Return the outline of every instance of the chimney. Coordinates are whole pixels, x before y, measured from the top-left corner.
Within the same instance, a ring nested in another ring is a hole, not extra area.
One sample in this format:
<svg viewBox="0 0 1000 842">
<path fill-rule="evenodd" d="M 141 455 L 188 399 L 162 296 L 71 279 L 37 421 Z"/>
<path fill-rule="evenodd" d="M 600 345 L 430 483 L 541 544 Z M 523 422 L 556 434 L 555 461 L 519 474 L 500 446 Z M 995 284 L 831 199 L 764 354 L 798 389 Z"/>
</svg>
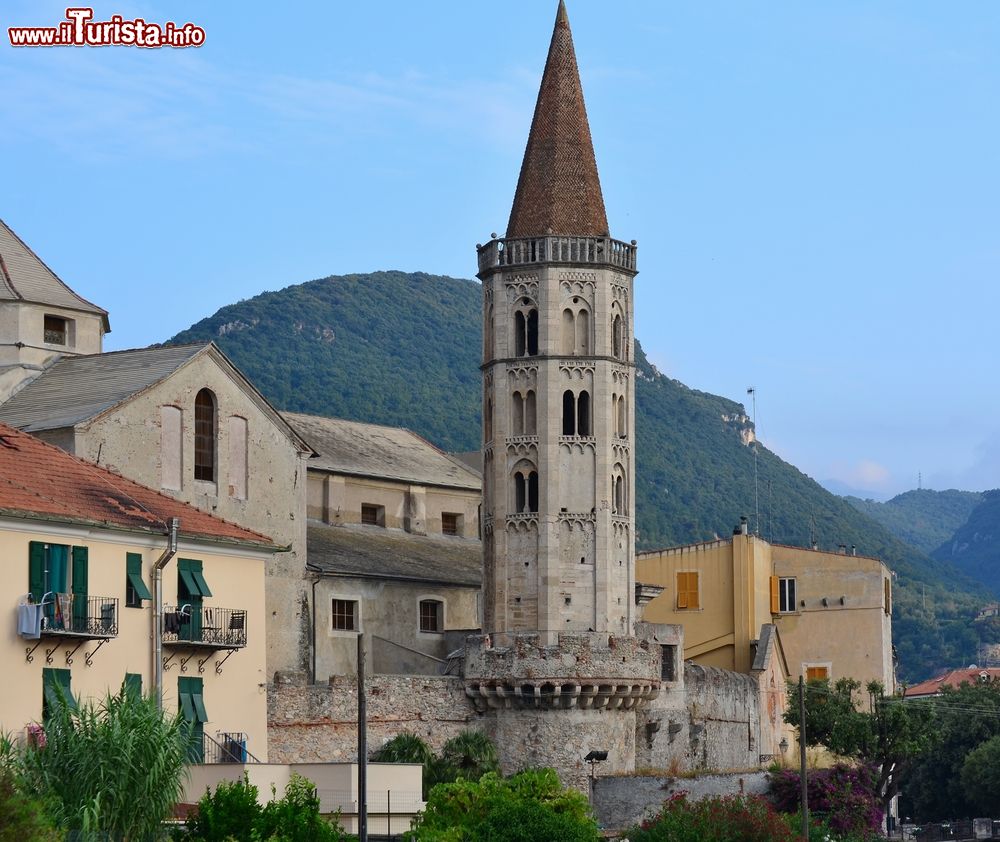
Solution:
<svg viewBox="0 0 1000 842">
<path fill-rule="evenodd" d="M 814 550 L 818 550 L 818 543 L 814 538 L 811 543 L 811 549 Z"/>
<path fill-rule="evenodd" d="M 853 556 L 857 556 L 856 545 L 851 544 L 851 555 Z"/>
<path fill-rule="evenodd" d="M 738 534 L 745 535 L 749 535 L 748 522 L 748 518 L 745 516 L 740 516 L 740 524 L 738 530 Z"/>
<path fill-rule="evenodd" d="M 842 543 L 838 545 L 838 554 L 843 555 L 847 555 L 847 545 Z"/>
</svg>

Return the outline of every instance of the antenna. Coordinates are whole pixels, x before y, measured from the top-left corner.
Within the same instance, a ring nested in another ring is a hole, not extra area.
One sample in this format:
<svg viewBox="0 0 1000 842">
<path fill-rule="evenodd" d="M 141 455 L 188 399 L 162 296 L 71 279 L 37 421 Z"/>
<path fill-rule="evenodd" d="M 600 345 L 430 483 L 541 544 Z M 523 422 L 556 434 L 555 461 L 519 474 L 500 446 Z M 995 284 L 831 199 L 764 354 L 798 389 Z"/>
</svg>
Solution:
<svg viewBox="0 0 1000 842">
<path fill-rule="evenodd" d="M 747 389 L 747 394 L 752 396 L 752 421 L 754 428 L 753 450 L 754 456 L 754 486 L 755 508 L 755 528 L 754 533 L 759 536 L 760 530 L 759 496 L 758 477 L 758 446 L 757 425 L 756 390 L 752 386 Z"/>
<path fill-rule="evenodd" d="M 918 490 L 922 490 L 922 473 L 918 471 Z"/>
</svg>

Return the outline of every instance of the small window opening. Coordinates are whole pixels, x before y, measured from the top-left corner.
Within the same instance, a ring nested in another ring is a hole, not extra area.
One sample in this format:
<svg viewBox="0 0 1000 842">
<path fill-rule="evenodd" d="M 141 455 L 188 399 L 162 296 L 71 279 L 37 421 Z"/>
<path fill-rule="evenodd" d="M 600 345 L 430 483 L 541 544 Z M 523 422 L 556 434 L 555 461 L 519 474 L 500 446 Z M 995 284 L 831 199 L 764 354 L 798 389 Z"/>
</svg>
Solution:
<svg viewBox="0 0 1000 842">
<path fill-rule="evenodd" d="M 456 513 L 442 513 L 441 517 L 442 521 L 442 534 L 447 535 L 456 536 L 460 534 L 460 515 Z"/>
<path fill-rule="evenodd" d="M 361 509 L 361 523 L 367 525 L 384 527 L 385 523 L 385 507 L 371 504 L 362 504 Z"/>
<path fill-rule="evenodd" d="M 357 601 L 351 600 L 337 599 L 335 597 L 332 601 L 332 626 L 333 630 L 345 631 L 356 631 L 358 628 L 357 617 Z"/>
<path fill-rule="evenodd" d="M 199 390 L 195 399 L 195 452 L 194 479 L 209 482 L 215 482 L 216 470 L 217 420 L 216 399 L 213 392 L 207 388 Z"/>
<path fill-rule="evenodd" d="M 44 315 L 44 341 L 49 344 L 68 345 L 68 319 L 50 315 Z"/>
<path fill-rule="evenodd" d="M 443 631 L 443 602 L 429 599 L 420 601 L 419 605 L 420 623 L 419 627 L 421 632 L 432 633 L 439 633 Z"/>
</svg>

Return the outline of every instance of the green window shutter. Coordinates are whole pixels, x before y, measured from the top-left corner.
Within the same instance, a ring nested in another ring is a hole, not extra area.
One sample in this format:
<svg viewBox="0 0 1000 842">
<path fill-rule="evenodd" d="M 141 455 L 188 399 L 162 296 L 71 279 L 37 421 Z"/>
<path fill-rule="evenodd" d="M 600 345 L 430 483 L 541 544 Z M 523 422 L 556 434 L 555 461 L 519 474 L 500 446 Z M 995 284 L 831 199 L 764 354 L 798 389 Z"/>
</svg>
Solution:
<svg viewBox="0 0 1000 842">
<path fill-rule="evenodd" d="M 198 722 L 203 723 L 208 722 L 207 712 L 204 703 L 203 696 L 200 692 L 192 695 L 192 698 Z"/>
<path fill-rule="evenodd" d="M 73 630 L 86 630 L 88 619 L 88 588 L 89 566 L 89 553 L 87 547 L 73 546 L 72 551 L 72 583 L 73 605 Z"/>
<path fill-rule="evenodd" d="M 130 673 L 126 673 L 124 678 L 123 687 L 126 693 L 135 695 L 137 697 L 141 697 L 142 693 L 142 678 L 141 674 Z"/>
<path fill-rule="evenodd" d="M 201 569 L 192 570 L 192 575 L 202 597 L 211 597 L 212 593 L 202 573 Z"/>
<path fill-rule="evenodd" d="M 128 603 L 141 607 L 141 600 L 151 600 L 152 596 L 142 577 L 142 555 L 138 553 L 127 553 L 126 560 L 127 583 L 131 586 L 132 594 L 135 600 Z"/>
<path fill-rule="evenodd" d="M 71 670 L 43 668 L 43 716 L 47 716 L 49 712 L 60 703 L 60 695 L 71 710 L 78 710 L 78 705 L 71 689 Z"/>
<path fill-rule="evenodd" d="M 44 595 L 47 590 L 45 572 L 45 545 L 41 542 L 33 542 L 29 543 L 29 582 L 28 589 L 35 603 L 41 603 Z"/>
</svg>

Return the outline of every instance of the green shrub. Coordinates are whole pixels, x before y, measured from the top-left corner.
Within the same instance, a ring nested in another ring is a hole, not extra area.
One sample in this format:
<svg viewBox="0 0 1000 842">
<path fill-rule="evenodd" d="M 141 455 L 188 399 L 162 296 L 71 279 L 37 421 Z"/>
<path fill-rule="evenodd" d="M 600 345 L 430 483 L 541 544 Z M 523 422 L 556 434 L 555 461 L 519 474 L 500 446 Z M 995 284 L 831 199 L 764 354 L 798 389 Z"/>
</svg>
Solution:
<svg viewBox="0 0 1000 842">
<path fill-rule="evenodd" d="M 237 839 L 244 838 L 260 817 L 262 808 L 258 801 L 258 788 L 249 783 L 245 774 L 241 780 L 229 782 L 220 782 L 214 792 L 208 790 L 198 802 L 197 809 L 188 817 L 186 832 L 179 837 L 201 842 L 224 842 L 231 837 Z"/>
<path fill-rule="evenodd" d="M 0 769 L 0 842 L 59 842 L 63 836 L 56 831 L 47 813 L 46 806 L 40 801 L 21 792 L 15 781 L 15 775 L 7 769 Z"/>
<path fill-rule="evenodd" d="M 669 799 L 658 814 L 626 833 L 630 842 L 793 842 L 798 838 L 785 819 L 765 799 L 748 796 L 713 797 L 690 803 L 683 793 Z"/>
<path fill-rule="evenodd" d="M 413 828 L 404 838 L 413 842 L 551 842 L 556 839 L 567 842 L 595 842 L 601 838 L 597 825 L 590 813 L 587 798 L 577 791 L 563 788 L 555 772 L 550 769 L 525 770 L 505 780 L 494 772 L 486 773 L 479 781 L 461 780 L 433 787 L 426 809 L 418 816 Z"/>
<path fill-rule="evenodd" d="M 253 826 L 251 838 L 254 842 L 340 842 L 349 838 L 338 825 L 320 815 L 320 800 L 313 783 L 294 773 L 286 787 L 284 797 L 280 799 L 275 798 L 263 807 Z M 277 795 L 272 788 L 272 795 Z"/>
</svg>

